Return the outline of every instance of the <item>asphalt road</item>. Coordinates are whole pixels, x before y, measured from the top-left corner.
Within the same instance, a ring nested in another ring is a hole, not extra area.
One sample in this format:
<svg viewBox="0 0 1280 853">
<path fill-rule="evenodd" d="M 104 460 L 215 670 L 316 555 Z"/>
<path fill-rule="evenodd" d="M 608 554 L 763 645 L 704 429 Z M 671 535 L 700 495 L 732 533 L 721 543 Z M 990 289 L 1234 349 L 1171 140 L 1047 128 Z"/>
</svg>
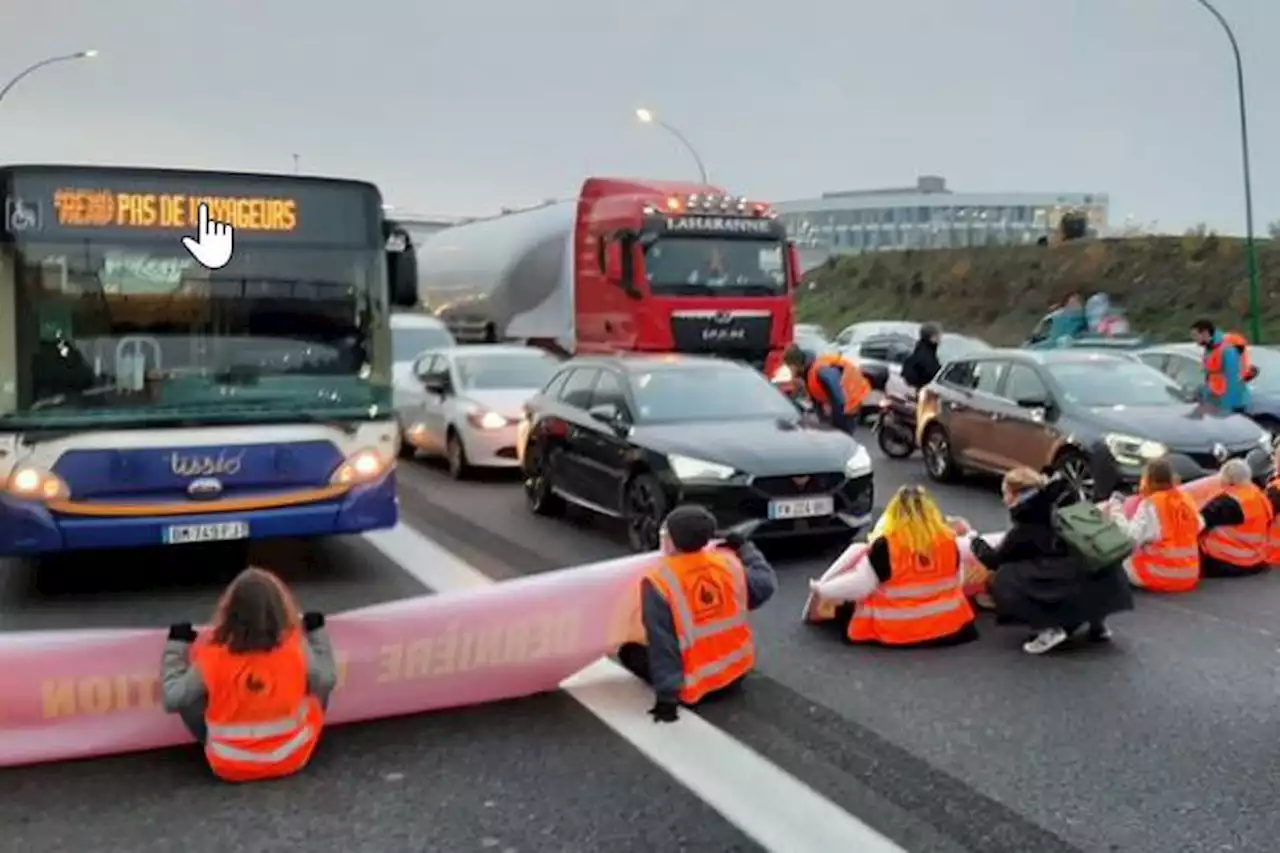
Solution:
<svg viewBox="0 0 1280 853">
<path fill-rule="evenodd" d="M 1275 808 L 1280 711 L 1273 710 L 1277 641 L 1271 630 L 1280 597 L 1274 577 L 1211 583 L 1195 595 L 1174 599 L 1141 598 L 1137 612 L 1116 618 L 1113 646 L 1080 648 L 1036 660 L 1020 653 L 1021 632 L 985 626 L 982 641 L 955 650 L 899 653 L 846 647 L 833 634 L 798 622 L 806 584 L 834 556 L 831 548 L 775 553 L 782 583 L 778 598 L 757 614 L 761 669 L 740 699 L 704 708 L 705 718 L 911 851 L 1019 853 L 1066 851 L 1238 851 L 1274 849 L 1280 817 Z M 568 699 L 557 695 L 505 705 L 334 729 L 306 774 L 278 783 L 237 788 L 212 782 L 189 749 L 0 772 L 0 850 L 272 851 L 303 844 L 319 850 L 752 850 L 752 842 Z M 510 477 L 457 485 L 425 462 L 402 468 L 402 507 L 406 522 L 499 580 L 621 554 L 621 535 L 607 524 L 577 517 L 568 523 L 532 517 Z M 77 625 L 152 625 L 205 616 L 233 568 L 216 557 L 175 570 L 163 554 L 134 562 L 103 558 L 40 570 L 6 569 L 0 589 L 0 630 Z M 416 582 L 359 540 L 311 547 L 279 546 L 252 555 L 290 579 L 305 606 L 335 610 L 422 592 Z M 946 511 L 967 516 L 979 529 L 1000 529 L 1004 518 L 990 483 L 936 489 Z M 920 478 L 919 463 L 878 460 L 879 503 L 898 485 Z"/>
</svg>

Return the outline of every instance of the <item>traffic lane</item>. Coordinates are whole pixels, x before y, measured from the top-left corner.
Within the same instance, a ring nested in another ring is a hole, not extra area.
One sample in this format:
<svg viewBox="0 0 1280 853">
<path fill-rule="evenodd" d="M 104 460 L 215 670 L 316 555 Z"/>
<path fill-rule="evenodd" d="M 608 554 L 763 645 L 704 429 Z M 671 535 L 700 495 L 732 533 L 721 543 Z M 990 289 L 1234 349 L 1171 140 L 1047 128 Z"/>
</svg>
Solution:
<svg viewBox="0 0 1280 853">
<path fill-rule="evenodd" d="M 757 614 L 760 675 L 743 701 L 706 709 L 706 717 L 824 792 L 891 835 L 910 830 L 862 806 L 871 797 L 910 814 L 933 814 L 929 821 L 976 850 L 1216 850 L 1243 837 L 1265 846 L 1274 831 L 1267 778 L 1271 726 L 1266 723 L 1275 665 L 1275 643 L 1259 630 L 1280 601 L 1270 577 L 1209 583 L 1196 595 L 1173 598 L 1140 597 L 1138 611 L 1114 619 L 1118 637 L 1112 647 L 1088 647 L 1041 659 L 1030 659 L 1017 648 L 1026 633 L 985 623 L 983 641 L 959 649 L 916 653 L 846 648 L 832 631 L 798 622 L 808 578 L 826 569 L 826 558 L 781 561 L 778 598 Z M 472 527 L 494 525 L 469 546 L 499 564 L 518 554 L 508 574 L 548 569 L 563 564 L 619 555 L 624 549 L 601 532 L 529 517 L 512 483 L 452 484 L 425 469 L 408 478 L 415 496 L 420 490 L 436 500 L 432 524 L 449 524 L 446 507 L 457 507 L 475 518 L 457 532 L 466 539 Z M 967 516 L 979 530 L 1000 530 L 1007 518 L 989 481 L 932 489 L 947 512 Z M 918 481 L 918 464 L 877 461 L 877 485 L 882 498 L 900 483 Z"/>
<path fill-rule="evenodd" d="M 0 563 L 0 631 L 88 628 L 161 627 L 179 621 L 207 622 L 227 583 L 249 563 L 277 572 L 290 586 L 303 609 L 331 613 L 422 594 L 422 586 L 389 559 L 357 537 L 339 539 L 302 541 L 282 540 L 223 547 L 185 546 L 129 551 L 84 553 L 41 562 L 11 560 Z"/>
<path fill-rule="evenodd" d="M 607 849 L 756 851 L 760 848 L 563 693 L 516 701 L 328 729 L 310 765 L 300 775 L 268 783 L 234 786 L 214 780 L 196 747 L 72 763 L 5 770 L 0 812 L 7 850 L 73 853 L 89 850 L 142 852 L 183 850 L 192 853 L 267 853 L 296 848 L 337 853 L 492 850 L 496 853 L 587 853 Z"/>
</svg>

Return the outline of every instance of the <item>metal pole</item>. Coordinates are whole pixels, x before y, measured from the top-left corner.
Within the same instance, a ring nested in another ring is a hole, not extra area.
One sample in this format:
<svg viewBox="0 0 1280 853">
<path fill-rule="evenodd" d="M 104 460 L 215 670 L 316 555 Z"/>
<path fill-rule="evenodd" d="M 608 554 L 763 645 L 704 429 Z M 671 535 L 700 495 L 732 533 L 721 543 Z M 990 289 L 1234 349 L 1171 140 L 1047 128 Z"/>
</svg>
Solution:
<svg viewBox="0 0 1280 853">
<path fill-rule="evenodd" d="M 1249 294 L 1251 321 L 1251 336 L 1254 344 L 1262 343 L 1259 275 L 1254 228 L 1246 96 L 1242 58 L 1235 34 L 1225 18 L 1209 0 L 1195 0 L 1201 5 L 1217 20 L 1229 40 L 1235 61 L 1242 157 L 1243 178 L 1246 213 L 1246 261 L 1249 280 Z"/>
<path fill-rule="evenodd" d="M 693 158 L 698 168 L 700 175 L 701 183 L 706 184 L 709 182 L 708 173 L 702 159 L 696 149 L 686 137 L 674 126 L 664 121 L 654 119 L 654 123 L 666 130 L 679 140 Z"/>
<path fill-rule="evenodd" d="M 2 102 L 5 96 L 24 78 L 41 68 L 55 63 L 93 57 L 98 53 L 94 50 L 88 50 L 72 54 L 50 57 L 35 63 L 22 70 L 7 83 L 0 91 L 0 102 Z"/>
</svg>

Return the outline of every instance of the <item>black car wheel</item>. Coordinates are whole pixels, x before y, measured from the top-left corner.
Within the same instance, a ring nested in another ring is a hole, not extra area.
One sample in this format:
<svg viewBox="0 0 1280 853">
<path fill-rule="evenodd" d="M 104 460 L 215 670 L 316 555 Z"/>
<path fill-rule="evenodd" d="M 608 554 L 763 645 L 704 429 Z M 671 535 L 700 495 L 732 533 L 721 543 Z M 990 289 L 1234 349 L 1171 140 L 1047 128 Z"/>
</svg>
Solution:
<svg viewBox="0 0 1280 853">
<path fill-rule="evenodd" d="M 951 482 L 958 478 L 959 471 L 953 457 L 949 437 L 944 428 L 937 424 L 931 424 L 924 430 L 922 451 L 926 472 L 930 478 L 938 482 Z"/>
<path fill-rule="evenodd" d="M 472 467 L 467 458 L 465 449 L 460 438 L 456 432 L 450 430 L 447 440 L 446 457 L 449 474 L 454 480 L 464 480 L 472 473 Z"/>
<path fill-rule="evenodd" d="M 1085 454 L 1075 450 L 1066 450 L 1060 454 L 1053 466 L 1054 470 L 1065 479 L 1087 500 L 1100 500 L 1103 498 L 1097 494 L 1097 485 L 1091 462 Z"/>
<path fill-rule="evenodd" d="M 659 481 L 652 474 L 640 473 L 629 480 L 625 487 L 623 507 L 629 545 L 635 553 L 644 553 L 656 550 L 659 546 L 659 532 L 667 510 L 667 501 Z"/>
<path fill-rule="evenodd" d="M 528 507 L 535 514 L 548 517 L 554 517 L 564 514 L 565 502 L 559 495 L 554 492 L 548 462 L 548 450 L 540 445 L 532 448 L 526 448 L 526 454 L 524 488 Z"/>
</svg>

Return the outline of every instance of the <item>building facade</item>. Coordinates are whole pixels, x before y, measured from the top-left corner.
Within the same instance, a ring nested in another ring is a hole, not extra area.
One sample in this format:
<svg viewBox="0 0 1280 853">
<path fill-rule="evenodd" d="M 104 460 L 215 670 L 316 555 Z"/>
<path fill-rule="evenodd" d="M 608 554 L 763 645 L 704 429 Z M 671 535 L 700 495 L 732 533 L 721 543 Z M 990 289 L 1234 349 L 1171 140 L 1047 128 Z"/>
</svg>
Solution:
<svg viewBox="0 0 1280 853">
<path fill-rule="evenodd" d="M 940 176 L 921 176 L 915 187 L 823 193 L 822 197 L 775 203 L 774 208 L 805 256 L 886 251 L 996 245 L 1033 244 L 1056 229 L 1064 213 L 1074 209 L 1086 213 L 1091 233 L 1100 234 L 1107 232 L 1108 196 L 1104 193 L 960 193 L 951 191 Z"/>
</svg>

